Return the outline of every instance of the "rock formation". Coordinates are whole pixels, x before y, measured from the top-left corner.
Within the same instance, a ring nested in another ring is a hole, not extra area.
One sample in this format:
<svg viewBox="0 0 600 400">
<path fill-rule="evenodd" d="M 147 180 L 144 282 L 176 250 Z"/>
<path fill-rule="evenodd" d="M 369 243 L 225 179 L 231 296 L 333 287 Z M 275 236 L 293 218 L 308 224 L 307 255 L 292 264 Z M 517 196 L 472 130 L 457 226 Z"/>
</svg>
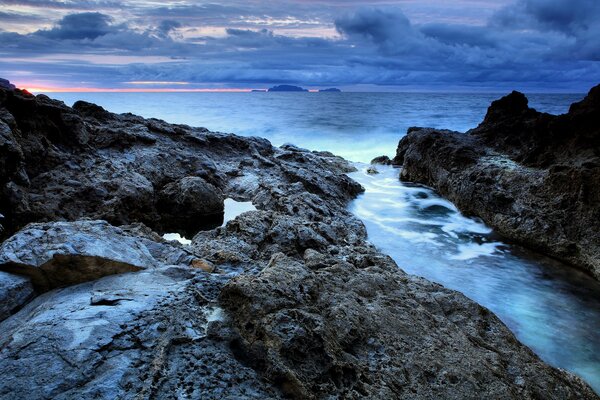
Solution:
<svg viewBox="0 0 600 400">
<path fill-rule="evenodd" d="M 402 272 L 395 263 L 367 242 L 365 226 L 346 210 L 347 203 L 363 189 L 344 174 L 353 169 L 346 161 L 327 152 L 312 152 L 289 145 L 274 149 L 266 140 L 227 135 L 127 114 L 114 115 L 93 104 L 78 102 L 71 108 L 41 95 L 34 97 L 20 91 L 0 90 L 1 213 L 5 216 L 5 240 L 0 249 L 0 296 L 11 300 L 0 308 L 0 382 L 0 399 L 56 399 L 285 398 L 428 398 L 597 399 L 591 389 L 576 376 L 548 366 L 518 341 L 494 315 L 461 294 Z M 242 214 L 217 229 L 206 217 L 220 213 L 224 197 L 253 202 L 257 210 Z M 164 240 L 159 233 L 177 231 L 186 218 L 196 222 L 181 229 L 197 232 L 190 246 Z"/>
<path fill-rule="evenodd" d="M 506 237 L 526 245 L 589 271 L 596 279 L 600 279 L 600 85 L 592 89 L 584 100 L 573 104 L 567 114 L 556 116 L 538 112 L 528 107 L 528 101 L 523 94 L 516 92 L 492 103 L 482 124 L 465 134 L 435 129 L 411 128 L 399 144 L 394 164 L 402 166 L 401 178 L 430 185 L 456 204 L 465 213 L 478 216 Z"/>
</svg>

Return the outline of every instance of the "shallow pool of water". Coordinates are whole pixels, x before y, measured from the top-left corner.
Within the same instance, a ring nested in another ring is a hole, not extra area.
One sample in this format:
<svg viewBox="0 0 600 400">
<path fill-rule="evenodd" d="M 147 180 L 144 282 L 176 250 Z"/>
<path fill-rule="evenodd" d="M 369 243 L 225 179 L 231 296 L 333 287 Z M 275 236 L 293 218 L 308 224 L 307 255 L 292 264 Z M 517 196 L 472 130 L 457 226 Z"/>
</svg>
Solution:
<svg viewBox="0 0 600 400">
<path fill-rule="evenodd" d="M 366 225 L 370 241 L 387 254 L 393 257 L 400 267 L 408 273 L 421 276 L 462 293 L 494 312 L 522 341 L 550 364 L 570 371 L 582 377 L 600 394 L 600 284 L 582 272 L 549 258 L 527 250 L 517 245 L 506 243 L 481 221 L 463 216 L 453 205 L 428 188 L 398 181 L 399 170 L 391 167 L 376 166 L 380 174 L 368 175 L 364 164 L 357 164 L 359 171 L 349 175 L 366 187 L 366 192 L 350 204 L 350 208 Z"/>
</svg>

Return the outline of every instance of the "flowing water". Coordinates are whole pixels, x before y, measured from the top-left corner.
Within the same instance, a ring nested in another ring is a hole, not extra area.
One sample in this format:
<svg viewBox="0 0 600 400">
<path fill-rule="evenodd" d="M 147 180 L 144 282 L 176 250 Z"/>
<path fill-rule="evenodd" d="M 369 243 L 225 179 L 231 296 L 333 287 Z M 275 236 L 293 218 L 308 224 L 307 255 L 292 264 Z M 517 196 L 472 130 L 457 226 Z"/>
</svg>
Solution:
<svg viewBox="0 0 600 400">
<path fill-rule="evenodd" d="M 427 126 L 464 131 L 474 127 L 481 121 L 490 102 L 501 96 L 493 94 L 340 93 L 56 93 L 51 95 L 70 104 L 80 99 L 97 103 L 114 112 L 131 112 L 147 117 L 157 117 L 171 122 L 206 127 L 212 130 L 265 137 L 277 145 L 289 142 L 308 149 L 327 150 L 356 162 L 360 170 L 351 176 L 365 186 L 366 192 L 350 205 L 351 210 L 365 222 L 371 242 L 393 258 L 408 273 L 419 275 L 461 292 L 496 313 L 522 341 L 549 363 L 576 373 L 588 382 L 600 393 L 600 284 L 581 272 L 548 258 L 505 242 L 480 221 L 462 216 L 453 205 L 426 187 L 402 183 L 398 179 L 399 171 L 390 167 L 378 167 L 380 174 L 366 175 L 366 162 L 379 154 L 393 155 L 398 141 L 410 126 Z M 584 95 L 529 94 L 530 105 L 542 111 L 556 114 L 566 112 L 570 103 L 580 100 Z"/>
</svg>

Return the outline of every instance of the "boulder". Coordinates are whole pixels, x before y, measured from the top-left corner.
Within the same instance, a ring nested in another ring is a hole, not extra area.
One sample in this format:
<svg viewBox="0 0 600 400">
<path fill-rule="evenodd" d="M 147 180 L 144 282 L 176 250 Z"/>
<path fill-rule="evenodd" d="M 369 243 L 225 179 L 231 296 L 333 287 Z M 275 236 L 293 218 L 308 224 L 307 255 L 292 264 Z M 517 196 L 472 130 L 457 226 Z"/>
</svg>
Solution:
<svg viewBox="0 0 600 400">
<path fill-rule="evenodd" d="M 52 288 L 71 285 L 100 278 L 107 275 L 131 272 L 166 264 L 178 264 L 189 265 L 195 257 L 176 247 L 146 239 L 132 236 L 122 229 L 112 226 L 104 221 L 77 221 L 71 222 L 36 223 L 29 225 L 0 245 L 0 270 L 28 276 L 39 291 L 45 291 Z"/>
</svg>

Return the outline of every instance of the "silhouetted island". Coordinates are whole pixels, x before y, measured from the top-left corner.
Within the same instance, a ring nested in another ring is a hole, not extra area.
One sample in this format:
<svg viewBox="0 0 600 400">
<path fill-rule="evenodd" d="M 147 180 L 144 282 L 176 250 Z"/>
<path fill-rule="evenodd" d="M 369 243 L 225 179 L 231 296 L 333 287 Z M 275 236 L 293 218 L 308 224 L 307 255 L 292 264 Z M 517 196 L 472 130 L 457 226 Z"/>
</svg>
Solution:
<svg viewBox="0 0 600 400">
<path fill-rule="evenodd" d="M 265 89 L 254 89 L 250 91 L 253 92 L 261 92 L 259 93 L 267 92 L 267 90 Z"/>
<path fill-rule="evenodd" d="M 308 90 L 301 87 L 290 85 L 279 85 L 268 89 L 268 92 L 308 92 Z"/>
<path fill-rule="evenodd" d="M 329 88 L 325 89 L 320 89 L 319 92 L 343 92 L 340 89 L 336 88 Z"/>
</svg>

